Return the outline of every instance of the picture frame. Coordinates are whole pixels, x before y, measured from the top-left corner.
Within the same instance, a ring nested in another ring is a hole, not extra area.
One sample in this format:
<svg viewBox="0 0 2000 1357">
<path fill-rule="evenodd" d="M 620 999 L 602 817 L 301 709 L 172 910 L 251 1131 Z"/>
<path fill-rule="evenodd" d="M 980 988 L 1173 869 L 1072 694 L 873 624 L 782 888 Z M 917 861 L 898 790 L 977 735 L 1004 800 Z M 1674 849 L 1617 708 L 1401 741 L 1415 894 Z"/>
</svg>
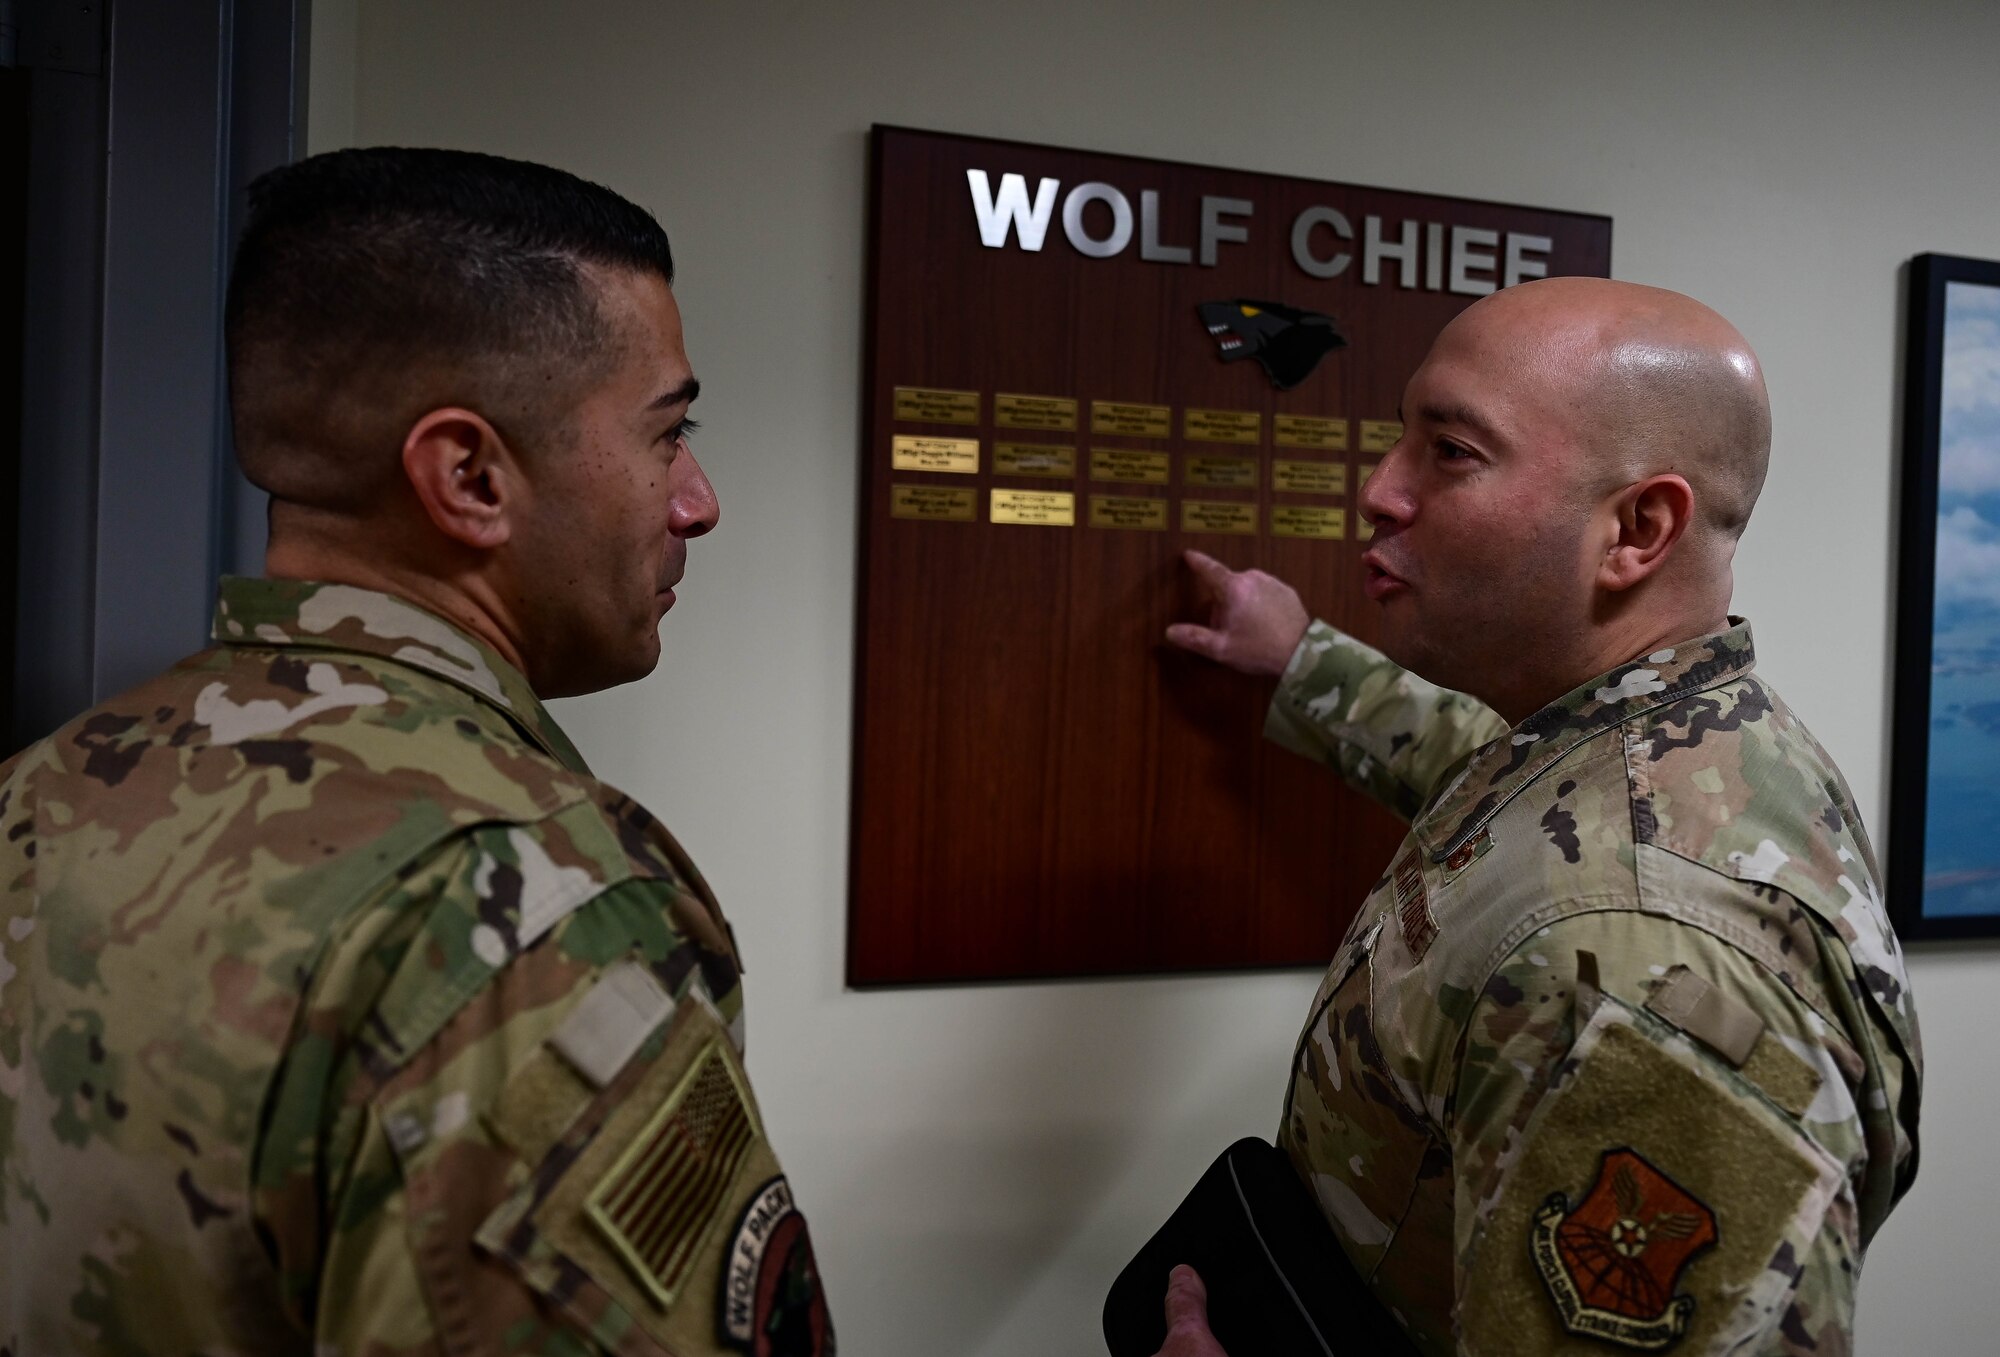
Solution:
<svg viewBox="0 0 2000 1357">
<path fill-rule="evenodd" d="M 2000 261 L 1924 253 L 1908 265 L 1901 490 L 1887 882 L 1891 916 L 1900 939 L 1910 942 L 2000 937 Z"/>
</svg>

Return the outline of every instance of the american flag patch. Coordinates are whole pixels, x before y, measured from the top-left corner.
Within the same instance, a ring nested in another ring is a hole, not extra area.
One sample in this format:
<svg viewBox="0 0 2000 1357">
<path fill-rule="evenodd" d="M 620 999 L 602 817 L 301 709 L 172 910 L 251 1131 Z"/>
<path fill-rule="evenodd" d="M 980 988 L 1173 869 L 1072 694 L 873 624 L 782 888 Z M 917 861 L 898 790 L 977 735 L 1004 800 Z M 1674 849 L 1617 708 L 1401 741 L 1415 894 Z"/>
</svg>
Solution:
<svg viewBox="0 0 2000 1357">
<path fill-rule="evenodd" d="M 740 1168 L 760 1134 L 737 1074 L 715 1041 L 706 1046 L 664 1104 L 587 1198 L 585 1212 L 662 1307 L 671 1307 L 693 1267 L 698 1247 L 726 1202 Z"/>
</svg>

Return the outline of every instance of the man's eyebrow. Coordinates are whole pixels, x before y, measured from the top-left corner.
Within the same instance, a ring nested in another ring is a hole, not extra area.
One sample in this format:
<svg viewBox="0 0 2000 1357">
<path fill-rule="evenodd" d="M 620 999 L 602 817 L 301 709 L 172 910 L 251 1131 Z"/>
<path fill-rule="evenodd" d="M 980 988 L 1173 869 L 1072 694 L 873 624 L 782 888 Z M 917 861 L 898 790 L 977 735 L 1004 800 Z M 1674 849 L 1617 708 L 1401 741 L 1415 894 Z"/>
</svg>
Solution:
<svg viewBox="0 0 2000 1357">
<path fill-rule="evenodd" d="M 1419 418 L 1434 424 L 1457 425 L 1469 428 L 1487 439 L 1495 439 L 1496 433 L 1492 426 L 1475 411 L 1465 405 L 1428 403 L 1419 408 Z"/>
<path fill-rule="evenodd" d="M 700 394 L 700 383 L 698 379 L 690 377 L 654 400 L 648 408 L 652 410 L 662 410 L 681 403 L 692 403 Z"/>
</svg>

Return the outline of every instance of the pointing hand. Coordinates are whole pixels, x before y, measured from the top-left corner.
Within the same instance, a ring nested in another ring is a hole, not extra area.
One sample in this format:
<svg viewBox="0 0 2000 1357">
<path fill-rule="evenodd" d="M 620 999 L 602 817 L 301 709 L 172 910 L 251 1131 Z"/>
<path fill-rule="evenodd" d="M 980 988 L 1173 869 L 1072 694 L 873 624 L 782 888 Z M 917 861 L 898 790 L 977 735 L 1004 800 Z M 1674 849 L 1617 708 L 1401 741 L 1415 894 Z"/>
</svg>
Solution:
<svg viewBox="0 0 2000 1357">
<path fill-rule="evenodd" d="M 1247 674 L 1274 676 L 1283 673 L 1311 621 L 1296 592 L 1284 582 L 1260 570 L 1234 571 L 1200 551 L 1190 549 L 1183 554 L 1209 602 L 1207 624 L 1177 623 L 1166 628 L 1167 641 Z"/>
</svg>

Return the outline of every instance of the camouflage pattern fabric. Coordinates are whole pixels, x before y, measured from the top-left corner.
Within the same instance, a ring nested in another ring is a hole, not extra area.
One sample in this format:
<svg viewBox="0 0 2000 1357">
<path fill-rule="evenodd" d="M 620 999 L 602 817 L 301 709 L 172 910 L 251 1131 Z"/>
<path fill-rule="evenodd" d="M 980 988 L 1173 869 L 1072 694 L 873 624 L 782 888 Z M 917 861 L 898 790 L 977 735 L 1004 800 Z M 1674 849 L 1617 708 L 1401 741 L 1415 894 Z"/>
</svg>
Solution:
<svg viewBox="0 0 2000 1357">
<path fill-rule="evenodd" d="M 782 1180 L 741 1068 L 742 1000 L 735 942 L 708 888 L 673 838 L 635 802 L 597 781 L 518 673 L 483 643 L 407 601 L 347 586 L 229 579 L 215 611 L 215 645 L 0 765 L 0 1329 L 0 1352 L 97 1354 L 703 1353 L 763 1347 L 729 1337 L 725 1285 L 744 1209 Z M 833 1351 L 802 1222 L 790 1221 L 792 1271 L 808 1277 L 819 1351 Z M 674 1168 L 615 1201 L 636 1165 Z M 774 1317 L 752 1293 L 750 1319 Z"/>
<path fill-rule="evenodd" d="M 1824 1356 L 1851 1351 L 1854 1295 L 1864 1250 L 1914 1176 L 1921 1053 L 1905 968 L 1882 903 L 1875 860 L 1845 784 L 1821 746 L 1755 672 L 1750 628 L 1739 622 L 1726 631 L 1668 648 L 1595 679 L 1512 729 L 1474 702 L 1423 683 L 1362 644 L 1315 623 L 1273 700 L 1268 733 L 1410 818 L 1413 827 L 1335 954 L 1299 1043 L 1279 1138 L 1355 1264 L 1425 1352 L 1474 1355 L 1665 1350 Z"/>
</svg>

